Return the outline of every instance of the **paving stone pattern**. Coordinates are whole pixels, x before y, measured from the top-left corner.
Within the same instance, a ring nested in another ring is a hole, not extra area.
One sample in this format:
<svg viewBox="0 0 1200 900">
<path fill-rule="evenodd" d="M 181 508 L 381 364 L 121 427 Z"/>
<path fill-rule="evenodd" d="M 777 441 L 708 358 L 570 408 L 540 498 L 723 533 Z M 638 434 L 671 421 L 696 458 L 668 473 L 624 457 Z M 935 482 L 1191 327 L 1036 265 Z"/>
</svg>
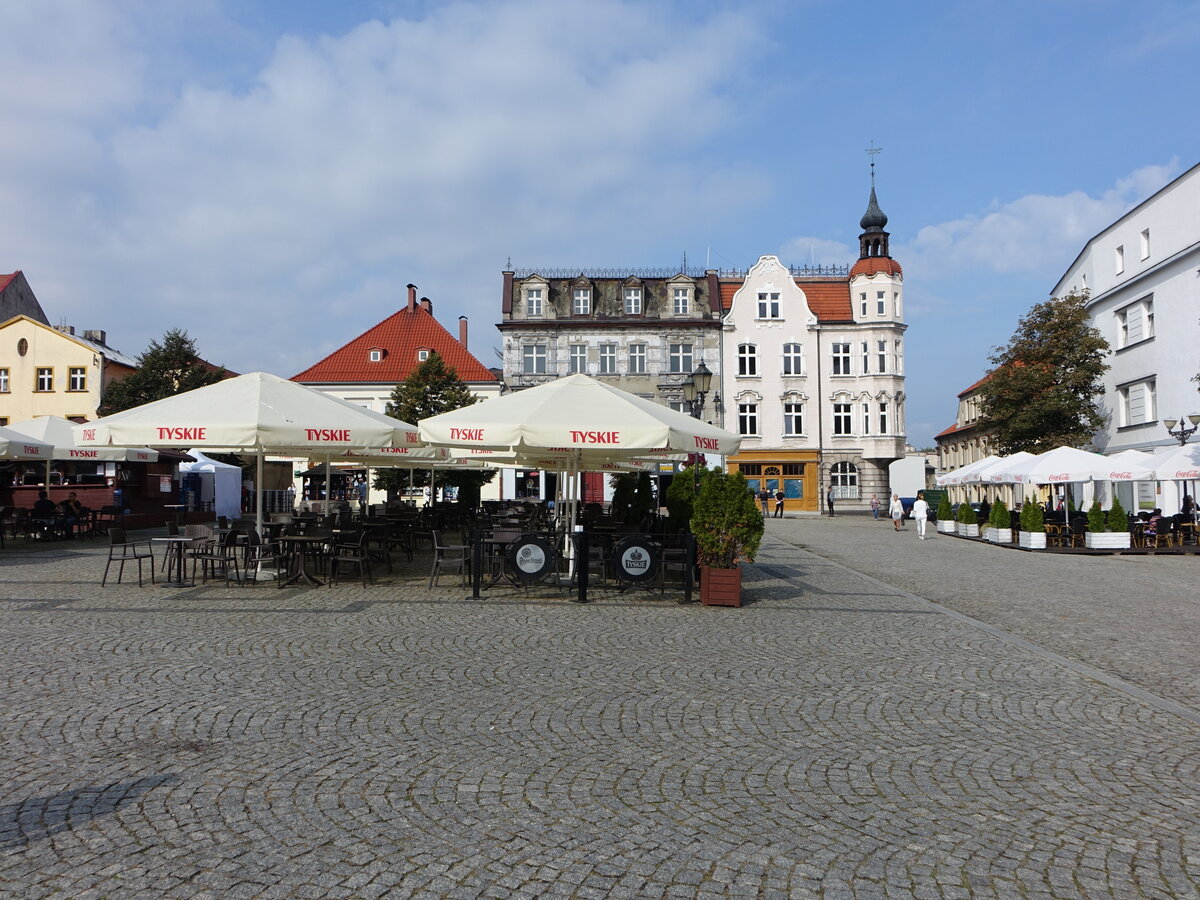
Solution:
<svg viewBox="0 0 1200 900">
<path fill-rule="evenodd" d="M 656 596 L 602 594 L 590 605 L 504 592 L 473 603 L 451 579 L 435 593 L 424 589 L 421 560 L 381 584 L 330 589 L 98 587 L 105 551 L 96 543 L 0 555 L 0 766 L 0 895 L 31 898 L 554 897 L 881 897 L 1198 897 L 1200 885 L 1200 726 L 1047 659 L 796 545 L 810 532 L 846 528 L 816 521 L 775 522 L 747 582 L 749 605 L 739 610 L 684 606 Z M 943 573 L 975 565 L 974 547 L 944 542 Z"/>
</svg>

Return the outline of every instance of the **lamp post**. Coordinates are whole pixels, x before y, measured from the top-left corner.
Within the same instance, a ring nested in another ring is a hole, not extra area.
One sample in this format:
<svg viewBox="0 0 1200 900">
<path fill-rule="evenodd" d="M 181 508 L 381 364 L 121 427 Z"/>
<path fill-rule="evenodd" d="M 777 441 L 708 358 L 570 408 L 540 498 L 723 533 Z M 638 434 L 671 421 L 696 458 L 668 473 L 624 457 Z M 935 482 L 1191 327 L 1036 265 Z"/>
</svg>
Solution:
<svg viewBox="0 0 1200 900">
<path fill-rule="evenodd" d="M 1185 420 L 1182 416 L 1179 420 L 1173 419 L 1168 419 L 1164 420 L 1164 424 L 1169 434 L 1178 441 L 1181 446 L 1185 445 L 1190 437 L 1195 433 L 1200 425 L 1200 415 L 1188 415 Z M 1186 422 L 1192 423 L 1190 428 L 1186 427 Z M 1178 422 L 1178 428 L 1175 427 Z"/>
<path fill-rule="evenodd" d="M 683 393 L 685 401 L 689 404 L 689 412 L 692 417 L 700 419 L 704 409 L 706 397 L 710 390 L 713 374 L 702 360 L 695 370 L 683 384 Z"/>
</svg>

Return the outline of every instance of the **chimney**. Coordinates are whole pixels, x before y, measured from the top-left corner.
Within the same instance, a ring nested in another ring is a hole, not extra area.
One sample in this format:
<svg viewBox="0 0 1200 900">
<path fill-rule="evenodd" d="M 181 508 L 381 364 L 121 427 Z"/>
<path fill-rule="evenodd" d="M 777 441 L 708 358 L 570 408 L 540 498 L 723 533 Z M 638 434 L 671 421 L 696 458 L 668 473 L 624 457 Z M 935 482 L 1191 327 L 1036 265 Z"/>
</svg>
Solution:
<svg viewBox="0 0 1200 900">
<path fill-rule="evenodd" d="M 102 330 L 86 330 L 82 333 L 84 338 L 103 345 L 106 345 L 106 331 Z"/>
<path fill-rule="evenodd" d="M 459 342 L 466 350 L 468 346 L 468 317 L 464 315 L 459 317 Z"/>
<path fill-rule="evenodd" d="M 408 294 L 407 310 L 411 311 L 415 310 L 417 301 L 416 294 L 417 289 L 415 284 L 407 284 Z"/>
<path fill-rule="evenodd" d="M 432 314 L 433 307 L 432 306 L 432 302 L 426 297 L 420 298 L 420 304 L 422 308 L 428 313 Z"/>
</svg>

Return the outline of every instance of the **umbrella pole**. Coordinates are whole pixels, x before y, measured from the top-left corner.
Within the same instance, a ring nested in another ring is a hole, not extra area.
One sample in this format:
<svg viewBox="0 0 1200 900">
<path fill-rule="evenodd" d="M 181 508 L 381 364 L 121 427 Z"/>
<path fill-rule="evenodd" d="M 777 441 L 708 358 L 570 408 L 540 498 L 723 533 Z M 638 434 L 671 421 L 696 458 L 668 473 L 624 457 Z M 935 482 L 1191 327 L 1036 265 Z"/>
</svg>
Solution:
<svg viewBox="0 0 1200 900">
<path fill-rule="evenodd" d="M 264 453 L 262 447 L 259 445 L 256 455 L 256 522 L 260 536 L 263 532 L 264 522 L 264 495 L 263 491 L 264 469 Z"/>
<path fill-rule="evenodd" d="M 332 508 L 332 494 L 331 471 L 330 454 L 327 454 L 324 467 L 325 471 L 325 487 L 326 497 L 324 509 L 324 515 L 330 515 Z"/>
</svg>

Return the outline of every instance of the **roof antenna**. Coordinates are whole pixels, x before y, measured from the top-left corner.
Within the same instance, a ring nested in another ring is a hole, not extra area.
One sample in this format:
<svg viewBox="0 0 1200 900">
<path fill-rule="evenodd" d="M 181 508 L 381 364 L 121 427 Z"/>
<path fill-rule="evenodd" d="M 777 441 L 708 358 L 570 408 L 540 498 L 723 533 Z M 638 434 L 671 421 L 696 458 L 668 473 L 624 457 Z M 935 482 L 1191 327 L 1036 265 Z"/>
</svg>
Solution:
<svg viewBox="0 0 1200 900">
<path fill-rule="evenodd" d="M 681 272 L 686 275 L 687 273 L 687 260 L 686 251 L 684 251 L 682 261 L 682 268 Z"/>
</svg>

